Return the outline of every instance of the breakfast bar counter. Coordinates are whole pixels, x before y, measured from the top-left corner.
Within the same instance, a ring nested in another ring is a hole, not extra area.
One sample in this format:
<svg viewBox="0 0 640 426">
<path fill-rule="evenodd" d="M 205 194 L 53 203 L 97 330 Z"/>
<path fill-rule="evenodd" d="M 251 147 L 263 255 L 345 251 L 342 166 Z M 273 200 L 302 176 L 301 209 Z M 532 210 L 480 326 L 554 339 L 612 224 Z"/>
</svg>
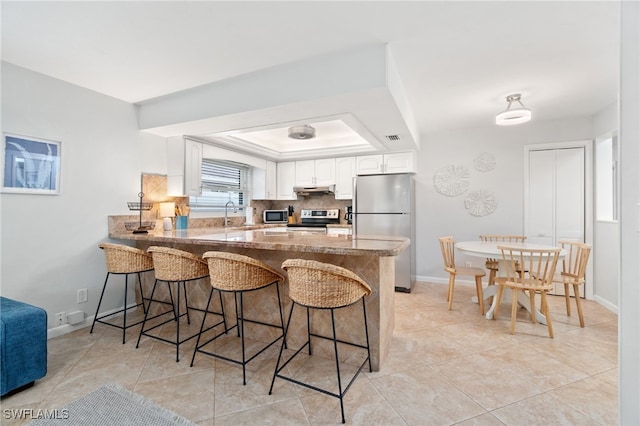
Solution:
<svg viewBox="0 0 640 426">
<path fill-rule="evenodd" d="M 152 230 L 147 234 L 138 234 L 110 227 L 109 239 L 133 241 L 138 248 L 145 249 L 155 244 L 185 250 L 200 256 L 207 251 L 225 251 L 249 256 L 260 260 L 280 271 L 283 260 L 295 258 L 310 259 L 332 264 L 351 270 L 367 282 L 372 289 L 372 294 L 365 299 L 367 311 L 371 350 L 371 362 L 374 372 L 379 369 L 385 358 L 394 328 L 394 281 L 395 269 L 394 258 L 411 244 L 409 239 L 400 237 L 329 235 L 320 233 L 290 232 L 284 227 L 193 228 L 173 231 Z M 361 309 L 355 305 L 337 312 L 339 339 L 364 343 Z M 263 292 L 255 292 L 245 305 L 254 309 L 253 315 L 278 322 L 277 313 L 262 306 L 273 306 L 272 301 L 265 302 Z M 328 312 L 312 312 L 312 326 L 316 332 L 327 336 L 330 332 Z M 201 280 L 189 295 L 190 304 L 197 303 L 205 304 L 210 287 L 208 280 Z M 300 347 L 306 339 L 306 327 L 289 331 L 286 343 L 292 347 Z M 314 340 L 314 354 L 330 357 L 333 352 L 332 343 Z M 288 297 L 288 281 L 282 290 L 284 311 L 288 312 L 291 301 Z M 340 353 L 342 360 L 348 360 L 352 356 L 351 349 L 345 347 Z M 257 329 L 247 331 L 247 336 L 251 336 L 264 332 Z M 151 282 L 147 279 L 145 291 L 149 291 Z M 264 341 L 269 341 L 271 335 L 264 334 Z M 233 306 L 231 298 L 227 306 Z"/>
</svg>

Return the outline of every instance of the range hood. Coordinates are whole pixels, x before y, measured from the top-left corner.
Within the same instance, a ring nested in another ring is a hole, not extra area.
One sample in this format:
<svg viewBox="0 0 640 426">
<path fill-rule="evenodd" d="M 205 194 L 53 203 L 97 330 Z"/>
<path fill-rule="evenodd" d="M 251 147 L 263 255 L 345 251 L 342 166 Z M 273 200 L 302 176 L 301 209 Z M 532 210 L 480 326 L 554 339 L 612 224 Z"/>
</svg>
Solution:
<svg viewBox="0 0 640 426">
<path fill-rule="evenodd" d="M 333 194 L 335 191 L 335 185 L 324 185 L 320 186 L 295 186 L 293 189 L 296 194 L 300 196 L 320 195 L 329 194 Z"/>
</svg>

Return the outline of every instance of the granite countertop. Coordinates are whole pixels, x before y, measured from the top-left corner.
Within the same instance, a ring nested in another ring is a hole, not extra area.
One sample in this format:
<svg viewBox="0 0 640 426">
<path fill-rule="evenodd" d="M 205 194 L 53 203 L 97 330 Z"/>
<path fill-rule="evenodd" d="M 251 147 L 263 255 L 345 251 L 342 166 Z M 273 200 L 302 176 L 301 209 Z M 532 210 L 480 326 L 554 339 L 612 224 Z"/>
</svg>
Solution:
<svg viewBox="0 0 640 426">
<path fill-rule="evenodd" d="M 396 256 L 410 245 L 410 239 L 402 237 L 371 236 L 329 235 L 302 231 L 288 232 L 285 226 L 265 228 L 248 229 L 244 227 L 216 228 L 191 228 L 184 230 L 163 231 L 157 228 L 146 234 L 134 234 L 130 231 L 120 230 L 113 230 L 109 232 L 109 238 L 120 240 L 125 240 L 201 245 L 216 247 L 232 247 L 268 250 L 280 250 L 345 255 L 363 255 Z"/>
</svg>

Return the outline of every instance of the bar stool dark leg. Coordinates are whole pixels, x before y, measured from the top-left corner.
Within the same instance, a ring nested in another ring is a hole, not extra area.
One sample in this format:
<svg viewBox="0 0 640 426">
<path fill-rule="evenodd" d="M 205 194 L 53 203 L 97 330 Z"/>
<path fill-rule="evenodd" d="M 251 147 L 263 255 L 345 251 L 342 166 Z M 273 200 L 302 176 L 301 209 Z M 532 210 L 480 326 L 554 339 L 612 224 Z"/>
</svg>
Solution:
<svg viewBox="0 0 640 426">
<path fill-rule="evenodd" d="M 187 315 L 187 323 L 190 324 L 189 308 L 187 294 L 186 282 L 184 280 L 182 283 L 183 285 L 185 304 Z"/>
<path fill-rule="evenodd" d="M 196 343 L 196 350 L 194 350 L 194 351 L 190 365 L 190 367 L 193 367 L 194 362 L 196 353 L 197 353 L 197 349 L 199 345 L 204 327 L 206 320 L 207 315 L 213 294 L 214 290 L 212 287 L 205 310 L 202 322 Z M 226 329 L 226 323 L 225 325 L 225 331 Z"/>
<path fill-rule="evenodd" d="M 246 366 L 245 343 L 245 331 L 244 327 L 243 304 L 243 292 L 240 292 L 239 296 L 240 302 L 240 308 L 239 317 L 241 332 L 241 337 L 242 357 L 243 379 L 243 385 L 246 385 Z"/>
<path fill-rule="evenodd" d="M 180 335 L 180 307 L 181 309 L 180 300 L 180 282 L 178 282 L 177 285 L 177 313 L 176 336 L 176 362 L 179 362 L 179 355 Z M 188 313 L 188 309 L 187 307 L 187 311 Z"/>
<path fill-rule="evenodd" d="M 122 343 L 125 344 L 126 327 L 127 321 L 127 313 L 128 307 L 127 303 L 128 283 L 128 274 L 125 274 L 125 287 L 124 300 L 123 321 L 122 339 Z"/>
<path fill-rule="evenodd" d="M 343 396 L 341 377 L 340 373 L 339 360 L 337 340 L 335 324 L 334 309 L 332 308 L 330 309 L 331 315 L 331 319 L 332 327 L 335 358 L 336 369 L 338 381 L 339 395 L 340 404 L 342 420 L 343 425 L 345 422 L 344 409 L 343 400 L 344 394 Z"/>
<path fill-rule="evenodd" d="M 141 281 L 141 273 L 137 271 L 138 283 L 141 295 L 142 304 L 143 308 L 143 311 L 146 315 L 147 308 L 144 302 L 145 300 L 144 294 Z"/>
<path fill-rule="evenodd" d="M 93 321 L 92 326 L 90 332 L 90 334 L 92 334 L 96 321 L 97 320 L 99 311 L 106 287 L 110 274 L 108 271 L 107 274 L 103 287 L 99 301 Z"/>
<path fill-rule="evenodd" d="M 268 394 L 271 395 L 276 377 L 279 372 L 286 364 L 286 363 L 280 368 L 280 361 L 281 361 L 284 348 L 284 345 L 281 345 L 276 365 Z M 286 341 L 286 338 L 293 314 L 295 303 L 292 303 L 291 306 L 287 323 L 284 332 L 283 341 Z M 294 358 L 292 357 L 289 361 Z"/>
<path fill-rule="evenodd" d="M 283 317 L 281 301 L 278 283 L 276 281 L 275 285 L 277 293 L 279 311 L 281 323 L 281 326 L 283 334 L 283 345 L 286 349 L 286 340 L 284 337 L 284 321 Z"/>
<path fill-rule="evenodd" d="M 170 282 L 166 282 L 172 306 L 172 308 L 174 315 L 174 320 L 177 321 L 178 321 L 178 317 L 176 313 L 176 305 L 174 302 L 174 301 L 171 288 L 171 284 Z M 179 305 L 178 307 L 178 313 L 179 311 Z"/>
<path fill-rule="evenodd" d="M 311 355 L 312 355 L 311 339 L 310 336 L 311 336 L 310 329 L 310 311 L 309 307 L 306 307 L 307 326 L 308 336 L 307 345 L 308 343 L 308 354 Z"/>
<path fill-rule="evenodd" d="M 365 331 L 366 339 L 367 352 L 369 367 L 369 371 L 372 372 L 371 361 L 370 350 L 369 337 L 367 320 L 366 311 L 366 307 L 364 298 L 362 299 L 363 307 L 363 314 Z"/>
<path fill-rule="evenodd" d="M 156 287 L 158 283 L 158 282 L 157 278 L 154 282 L 154 285 L 150 296 L 149 307 L 146 312 L 144 318 L 141 330 L 136 344 L 136 348 L 140 347 L 139 346 L 140 341 L 144 331 L 144 327 L 146 324 L 147 319 L 150 311 L 151 302 L 155 293 Z M 173 304 L 173 299 L 172 302 Z"/>
</svg>

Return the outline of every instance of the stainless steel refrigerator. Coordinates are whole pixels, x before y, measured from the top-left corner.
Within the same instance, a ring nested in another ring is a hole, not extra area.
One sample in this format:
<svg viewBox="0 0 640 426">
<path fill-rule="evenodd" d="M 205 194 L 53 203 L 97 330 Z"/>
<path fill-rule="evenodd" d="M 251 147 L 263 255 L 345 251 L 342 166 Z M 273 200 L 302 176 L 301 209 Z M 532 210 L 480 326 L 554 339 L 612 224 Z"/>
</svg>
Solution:
<svg viewBox="0 0 640 426">
<path fill-rule="evenodd" d="M 415 221 L 414 180 L 412 174 L 386 174 L 384 175 L 375 175 L 357 176 L 354 180 L 353 211 L 353 226 L 355 235 L 400 236 L 410 238 L 411 245 L 396 257 L 395 268 L 395 291 L 411 292 L 413 286 L 415 274 Z"/>
</svg>

